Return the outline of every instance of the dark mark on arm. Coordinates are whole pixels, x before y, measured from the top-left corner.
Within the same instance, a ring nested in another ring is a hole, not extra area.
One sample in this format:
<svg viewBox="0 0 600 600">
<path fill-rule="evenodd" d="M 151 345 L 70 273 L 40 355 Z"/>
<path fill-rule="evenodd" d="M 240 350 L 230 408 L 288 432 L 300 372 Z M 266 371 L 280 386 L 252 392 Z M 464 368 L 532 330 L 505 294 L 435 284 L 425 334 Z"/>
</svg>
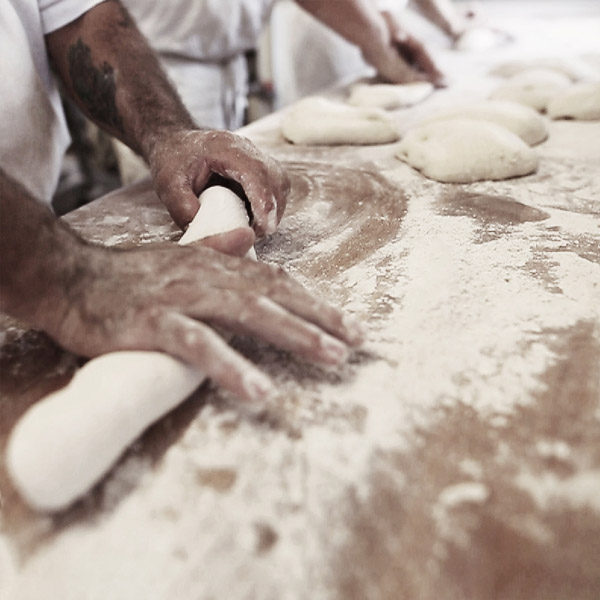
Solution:
<svg viewBox="0 0 600 600">
<path fill-rule="evenodd" d="M 69 73 L 74 89 L 91 116 L 98 121 L 123 133 L 124 129 L 122 119 L 118 112 L 116 104 L 116 85 L 113 67 L 105 61 L 100 67 L 94 65 L 89 47 L 80 39 L 70 47 L 68 55 L 69 65 Z"/>
</svg>

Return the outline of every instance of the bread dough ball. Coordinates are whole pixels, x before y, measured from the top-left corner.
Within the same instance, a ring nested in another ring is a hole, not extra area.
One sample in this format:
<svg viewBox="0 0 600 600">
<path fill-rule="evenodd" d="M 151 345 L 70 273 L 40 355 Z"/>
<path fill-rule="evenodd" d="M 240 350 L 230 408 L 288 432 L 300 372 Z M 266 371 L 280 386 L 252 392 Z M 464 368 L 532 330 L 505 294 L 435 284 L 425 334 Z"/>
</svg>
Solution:
<svg viewBox="0 0 600 600">
<path fill-rule="evenodd" d="M 548 105 L 547 111 L 549 116 L 554 119 L 596 120 L 600 120 L 600 82 L 598 83 L 585 83 L 574 85 L 558 94 L 552 98 Z"/>
<path fill-rule="evenodd" d="M 516 135 L 507 129 L 491 122 L 472 119 L 457 119 L 427 123 L 409 131 L 397 147 L 397 157 L 423 173 L 428 178 L 443 182 L 460 183 L 469 183 L 481 180 L 498 180 L 521 176 L 534 172 L 538 163 L 537 157 L 533 150 Z"/>
<path fill-rule="evenodd" d="M 467 118 L 488 121 L 505 127 L 517 135 L 525 142 L 530 145 L 534 145 L 540 143 L 548 137 L 548 130 L 545 119 L 532 108 L 519 103 L 495 100 L 456 106 L 436 113 L 426 121 L 447 120 L 453 118 Z"/>
<path fill-rule="evenodd" d="M 490 74 L 502 77 L 510 78 L 524 71 L 541 69 L 554 71 L 567 77 L 572 82 L 587 78 L 590 74 L 589 67 L 582 62 L 575 59 L 570 60 L 557 58 L 536 58 L 538 59 L 509 61 L 498 66 L 493 69 Z"/>
<path fill-rule="evenodd" d="M 321 97 L 308 97 L 295 104 L 283 115 L 281 125 L 282 133 L 286 139 L 295 144 L 314 145 L 356 145 L 383 144 L 397 141 L 400 136 L 391 118 L 381 109 L 377 108 L 355 107 Z"/>
<path fill-rule="evenodd" d="M 566 87 L 573 83 L 571 79 L 565 74 L 555 70 L 547 68 L 532 68 L 523 70 L 508 78 L 509 81 L 513 83 L 519 83 L 533 85 L 552 85 L 562 87 Z"/>
<path fill-rule="evenodd" d="M 411 106 L 422 101 L 430 95 L 434 90 L 434 86 L 429 82 L 414 82 L 405 84 L 357 84 L 352 87 L 348 101 L 349 105 L 367 107 L 376 107 L 384 109 L 393 109 Z"/>
<path fill-rule="evenodd" d="M 491 99 L 516 102 L 530 107 L 540 112 L 544 112 L 551 98 L 572 84 L 570 78 L 555 70 L 538 68 L 523 70 L 517 73 L 506 82 L 502 84 L 490 95 Z"/>
</svg>

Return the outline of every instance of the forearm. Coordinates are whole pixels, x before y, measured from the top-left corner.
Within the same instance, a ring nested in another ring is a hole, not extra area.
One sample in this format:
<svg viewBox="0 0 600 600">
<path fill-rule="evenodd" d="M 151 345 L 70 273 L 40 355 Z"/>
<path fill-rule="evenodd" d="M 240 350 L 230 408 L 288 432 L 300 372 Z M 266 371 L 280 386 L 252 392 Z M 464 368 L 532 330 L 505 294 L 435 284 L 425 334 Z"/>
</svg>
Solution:
<svg viewBox="0 0 600 600">
<path fill-rule="evenodd" d="M 390 47 L 392 42 L 391 35 L 383 17 L 376 9 L 374 3 L 369 0 L 335 0 L 331 1 L 315 0 L 296 0 L 297 4 L 348 41 L 354 44 L 361 50 L 366 61 L 371 64 L 375 64 L 378 58 L 386 53 Z"/>
<path fill-rule="evenodd" d="M 80 259 L 87 245 L 53 215 L 48 208 L 36 200 L 21 186 L 0 169 L 0 310 L 45 330 L 51 329 L 51 322 L 59 320 L 68 307 L 70 294 L 80 282 Z"/>
<path fill-rule="evenodd" d="M 66 90 L 89 117 L 100 126 L 138 152 L 148 161 L 157 142 L 170 133 L 195 127 L 193 120 L 170 84 L 155 55 L 119 0 L 108 0 L 95 7 L 73 22 L 46 37 L 48 50 L 54 67 Z"/>
<path fill-rule="evenodd" d="M 456 9 L 450 0 L 414 0 L 419 11 L 429 20 L 453 39 L 458 37 L 464 31 L 464 24 Z"/>
</svg>

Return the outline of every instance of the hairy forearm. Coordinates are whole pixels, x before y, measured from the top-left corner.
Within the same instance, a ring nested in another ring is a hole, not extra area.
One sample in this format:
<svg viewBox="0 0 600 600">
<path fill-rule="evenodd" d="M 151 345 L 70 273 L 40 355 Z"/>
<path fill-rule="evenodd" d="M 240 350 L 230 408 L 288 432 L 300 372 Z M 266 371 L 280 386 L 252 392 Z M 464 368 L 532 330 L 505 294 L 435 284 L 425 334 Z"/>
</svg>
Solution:
<svg viewBox="0 0 600 600">
<path fill-rule="evenodd" d="M 47 47 L 54 67 L 66 90 L 89 117 L 101 127 L 128 145 L 148 160 L 156 143 L 164 136 L 175 131 L 193 128 L 195 124 L 165 75 L 155 55 L 127 12 L 118 0 L 106 0 L 66 26 L 46 36 Z"/>
<path fill-rule="evenodd" d="M 450 37 L 454 38 L 460 35 L 464 29 L 464 25 L 454 6 L 450 0 L 415 0 L 415 5 L 422 14 Z"/>
<path fill-rule="evenodd" d="M 50 327 L 49 319 L 57 317 L 67 309 L 69 293 L 72 288 L 80 283 L 80 270 L 78 266 L 86 245 L 42 204 L 36 200 L 21 186 L 0 169 L 0 310 L 15 317 L 25 320 L 33 325 L 46 330 Z"/>
<path fill-rule="evenodd" d="M 298 5 L 347 40 L 355 45 L 361 50 L 366 61 L 373 64 L 374 58 L 384 53 L 384 48 L 389 46 L 391 42 L 391 36 L 384 19 L 370 0 L 335 0 L 331 1 L 315 0 L 296 0 Z"/>
</svg>

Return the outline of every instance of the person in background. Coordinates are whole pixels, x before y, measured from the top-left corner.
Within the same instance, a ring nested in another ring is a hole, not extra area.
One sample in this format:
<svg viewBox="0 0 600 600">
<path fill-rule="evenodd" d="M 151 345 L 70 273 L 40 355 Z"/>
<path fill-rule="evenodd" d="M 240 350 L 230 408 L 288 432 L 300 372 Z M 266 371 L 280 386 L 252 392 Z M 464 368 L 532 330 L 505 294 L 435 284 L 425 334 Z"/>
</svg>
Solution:
<svg viewBox="0 0 600 600">
<path fill-rule="evenodd" d="M 281 0 L 274 8 L 270 30 L 272 46 L 278 50 L 272 53 L 272 66 L 276 100 L 279 106 L 284 106 L 302 97 L 378 74 L 365 58 L 359 47 L 350 43 L 307 13 L 299 8 L 299 4 L 293 0 Z M 411 45 L 427 46 L 427 54 L 440 42 L 423 25 L 414 13 L 418 13 L 454 44 L 473 26 L 472 9 L 459 10 L 454 2 L 447 0 L 370 0 L 371 8 L 380 14 L 386 27 L 385 31 L 392 43 L 401 43 L 396 47 L 404 54 L 411 55 Z M 410 77 L 400 79 L 383 75 L 380 68 L 379 79 L 394 83 L 405 83 L 411 81 Z M 431 79 L 440 88 L 446 83 L 444 77 L 439 75 Z M 412 44 L 407 46 L 407 40 L 412 40 Z M 419 41 L 415 41 L 415 31 Z"/>
<path fill-rule="evenodd" d="M 458 10 L 455 3 L 450 0 L 413 0 L 414 7 L 419 12 L 429 21 L 445 34 L 452 42 L 456 42 L 467 30 L 475 14 L 474 9 L 469 7 L 463 12 Z M 386 0 L 389 8 L 393 10 L 394 0 Z"/>
<path fill-rule="evenodd" d="M 50 334 L 63 348 L 88 357 L 125 349 L 163 351 L 198 367 L 220 385 L 245 400 L 258 401 L 275 392 L 271 381 L 248 361 L 229 347 L 210 325 L 217 325 L 254 335 L 314 361 L 335 365 L 348 357 L 349 347 L 360 343 L 362 335 L 355 322 L 311 294 L 278 269 L 241 258 L 257 236 L 274 231 L 284 211 L 289 187 L 287 175 L 277 162 L 258 151 L 248 140 L 228 132 L 211 131 L 198 127 L 162 71 L 157 59 L 120 0 L 0 0 L 0 59 L 3 73 L 0 115 L 0 310 Z M 208 239 L 207 246 L 119 250 L 88 244 L 51 213 L 48 206 L 57 182 L 62 157 L 69 140 L 56 80 L 91 120 L 140 154 L 149 165 L 154 189 L 177 224 L 184 228 L 197 212 L 199 195 L 213 172 L 241 184 L 252 206 L 253 226 Z"/>
<path fill-rule="evenodd" d="M 145 0 L 122 0 L 160 57 L 163 65 L 190 112 L 199 123 L 210 128 L 235 130 L 243 125 L 248 99 L 248 68 L 245 53 L 256 48 L 260 37 L 270 18 L 277 0 Z M 417 40 L 381 14 L 372 0 L 296 0 L 295 4 L 320 23 L 352 44 L 384 80 L 396 83 L 425 80 L 440 84 L 443 78 L 424 48 Z M 144 167 L 121 143 L 116 147 L 123 184 L 130 183 L 146 175 Z M 321 69 L 318 57 L 314 58 L 312 69 Z M 310 61 L 310 44 L 303 50 Z"/>
</svg>

